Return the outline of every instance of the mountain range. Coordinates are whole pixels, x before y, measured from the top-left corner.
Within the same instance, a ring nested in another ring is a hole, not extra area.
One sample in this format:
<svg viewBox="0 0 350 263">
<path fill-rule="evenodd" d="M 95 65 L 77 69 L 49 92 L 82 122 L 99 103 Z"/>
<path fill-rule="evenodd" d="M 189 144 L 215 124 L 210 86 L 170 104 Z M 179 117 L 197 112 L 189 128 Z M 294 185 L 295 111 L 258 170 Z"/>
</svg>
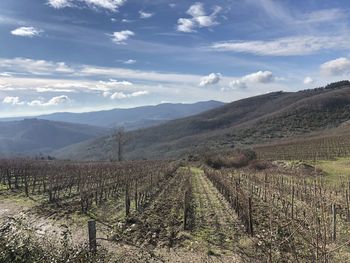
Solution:
<svg viewBox="0 0 350 263">
<path fill-rule="evenodd" d="M 44 154 L 49 153 L 53 150 L 57 149 L 76 143 L 93 138 L 100 137 L 110 133 L 110 129 L 86 125 L 60 122 L 54 122 L 45 120 L 33 119 L 26 119 L 21 121 L 0 122 L 0 152 L 2 157 L 17 156 L 23 156 Z"/>
<path fill-rule="evenodd" d="M 180 158 L 192 154 L 207 152 L 209 150 L 226 150 L 237 146 L 244 147 L 271 141 L 308 134 L 317 131 L 330 129 L 341 125 L 345 122 L 350 120 L 350 81 L 342 81 L 319 88 L 294 92 L 275 92 L 236 101 L 214 109 L 192 116 L 171 121 L 156 126 L 129 132 L 125 134 L 124 157 L 130 159 L 157 158 Z M 115 141 L 109 135 L 101 138 L 94 139 L 66 147 L 55 152 L 56 157 L 61 158 L 88 160 L 101 160 L 110 159 L 116 148 Z"/>
<path fill-rule="evenodd" d="M 56 113 L 34 117 L 21 117 L 0 119 L 0 157 L 19 156 L 32 156 L 42 154 L 51 154 L 52 151 L 74 144 L 85 141 L 90 139 L 113 135 L 116 127 L 123 127 L 127 130 L 131 130 L 159 124 L 173 119 L 187 116 L 208 110 L 225 104 L 217 101 L 209 101 L 190 104 L 172 104 L 168 103 L 155 106 L 149 106 L 127 109 L 116 109 L 104 111 L 81 113 Z"/>
<path fill-rule="evenodd" d="M 35 116 L 35 118 L 53 121 L 76 123 L 110 128 L 122 127 L 128 130 L 133 130 L 153 126 L 171 120 L 197 114 L 223 105 L 223 102 L 215 101 L 210 101 L 198 102 L 193 104 L 175 103 L 165 103 L 153 106 L 146 106 L 124 109 L 116 109 L 100 111 L 79 113 L 63 112 L 54 113 L 45 115 Z M 10 118 L 0 119 L 0 121 L 22 120 L 27 117 L 18 117 L 14 118 Z"/>
</svg>

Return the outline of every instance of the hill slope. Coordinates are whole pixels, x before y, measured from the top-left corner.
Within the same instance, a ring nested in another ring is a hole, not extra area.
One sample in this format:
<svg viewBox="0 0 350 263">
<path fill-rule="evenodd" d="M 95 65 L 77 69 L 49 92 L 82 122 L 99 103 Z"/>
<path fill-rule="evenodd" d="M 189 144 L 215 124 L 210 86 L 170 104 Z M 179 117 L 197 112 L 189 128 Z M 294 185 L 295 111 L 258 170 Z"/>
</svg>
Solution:
<svg viewBox="0 0 350 263">
<path fill-rule="evenodd" d="M 291 138 L 277 140 L 273 142 L 254 146 L 254 148 L 259 158 L 263 159 L 282 160 L 282 159 L 287 160 L 328 160 L 341 157 L 350 157 L 350 123 L 347 121 L 338 127 L 310 133 L 306 135 L 298 136 Z"/>
<path fill-rule="evenodd" d="M 147 106 L 125 109 L 117 109 L 101 111 L 80 113 L 73 113 L 65 112 L 38 116 L 35 118 L 55 121 L 75 123 L 98 126 L 112 128 L 123 126 L 126 130 L 132 130 L 154 126 L 165 122 L 171 120 L 197 114 L 223 105 L 224 103 L 216 101 L 207 101 L 190 104 L 185 104 L 179 103 L 175 104 L 169 103 L 165 103 L 154 106 Z M 10 120 L 22 120 L 24 117 L 8 119 Z"/>
<path fill-rule="evenodd" d="M 75 124 L 60 122 L 54 122 L 45 120 L 31 119 L 20 121 L 0 122 L 0 153 L 1 157 L 17 155 L 32 155 L 42 153 L 47 153 L 53 150 L 64 147 L 68 145 L 94 138 L 103 136 L 109 133 L 109 129 L 85 125 Z"/>
<path fill-rule="evenodd" d="M 276 139 L 304 134 L 314 131 L 335 127 L 350 119 L 350 83 L 346 81 L 330 85 L 325 88 L 295 92 L 276 92 L 237 101 L 195 116 L 176 120 L 154 127 L 127 133 L 127 142 L 125 146 L 125 156 L 132 159 L 137 158 L 164 158 L 179 157 L 192 152 L 202 151 L 208 148 L 217 149 L 227 149 L 236 145 L 249 145 L 266 142 Z M 68 147 L 57 152 L 58 157 L 81 159 L 106 159 L 114 153 L 115 146 L 111 138 L 106 137 Z"/>
</svg>

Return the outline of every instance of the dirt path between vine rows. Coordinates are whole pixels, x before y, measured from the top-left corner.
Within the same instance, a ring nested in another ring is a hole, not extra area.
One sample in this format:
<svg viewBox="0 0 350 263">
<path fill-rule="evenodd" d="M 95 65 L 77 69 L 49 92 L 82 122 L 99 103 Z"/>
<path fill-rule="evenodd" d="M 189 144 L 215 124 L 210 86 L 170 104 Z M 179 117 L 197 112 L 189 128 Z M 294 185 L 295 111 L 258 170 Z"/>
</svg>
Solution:
<svg viewBox="0 0 350 263">
<path fill-rule="evenodd" d="M 230 205 L 205 175 L 203 171 L 196 168 L 192 168 L 193 178 L 192 176 L 193 192 L 196 210 L 195 228 L 194 233 L 194 239 L 198 241 L 198 246 L 207 249 L 207 253 L 220 256 L 221 258 L 221 262 L 256 262 L 256 256 L 253 241 L 245 234 L 244 229 Z"/>
</svg>

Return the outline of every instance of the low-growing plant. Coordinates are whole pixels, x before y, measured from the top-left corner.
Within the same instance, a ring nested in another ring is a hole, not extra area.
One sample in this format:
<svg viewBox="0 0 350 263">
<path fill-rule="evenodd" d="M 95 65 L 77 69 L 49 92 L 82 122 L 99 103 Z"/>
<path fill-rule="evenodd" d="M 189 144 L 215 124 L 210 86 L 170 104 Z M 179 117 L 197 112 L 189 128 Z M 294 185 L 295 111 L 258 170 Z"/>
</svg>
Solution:
<svg viewBox="0 0 350 263">
<path fill-rule="evenodd" d="M 88 247 L 84 244 L 80 245 L 74 245 L 71 239 L 70 231 L 66 225 L 64 228 L 62 234 L 58 243 L 50 242 L 48 238 L 44 237 L 39 239 L 35 234 L 35 231 L 24 221 L 26 220 L 10 218 L 7 222 L 0 227 L 0 262 L 23 263 L 33 263 L 40 262 L 44 263 L 48 262 L 53 263 L 64 263 L 69 262 L 73 263 L 98 262 L 105 262 L 106 253 L 104 250 L 100 250 L 98 254 L 89 253 Z"/>
<path fill-rule="evenodd" d="M 206 155 L 205 156 L 205 163 L 211 167 L 215 169 L 226 168 L 240 168 L 246 166 L 252 161 L 256 159 L 256 155 L 254 151 L 249 149 L 236 149 L 232 152 L 210 153 Z"/>
</svg>

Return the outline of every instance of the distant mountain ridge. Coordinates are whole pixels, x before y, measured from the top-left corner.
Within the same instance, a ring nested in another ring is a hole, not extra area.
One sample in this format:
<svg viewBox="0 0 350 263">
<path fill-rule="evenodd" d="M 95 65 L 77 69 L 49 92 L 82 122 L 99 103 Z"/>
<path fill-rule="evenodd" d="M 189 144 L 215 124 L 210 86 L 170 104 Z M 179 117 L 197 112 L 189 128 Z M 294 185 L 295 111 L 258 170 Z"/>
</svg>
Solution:
<svg viewBox="0 0 350 263">
<path fill-rule="evenodd" d="M 110 129 L 86 125 L 76 124 L 35 119 L 27 119 L 22 121 L 0 122 L 0 158 L 15 156 L 20 156 L 37 155 L 41 153 L 46 154 L 52 151 L 66 146 L 93 138 L 100 137 L 108 134 L 112 131 Z"/>
<path fill-rule="evenodd" d="M 155 106 L 149 106 L 126 109 L 118 109 L 105 111 L 82 113 L 57 113 L 35 117 L 24 117 L 1 119 L 0 124 L 0 157 L 19 156 L 32 156 L 40 154 L 38 153 L 48 154 L 60 148 L 92 139 L 104 136 L 111 136 L 115 130 L 114 126 L 122 126 L 129 130 L 133 130 L 142 127 L 148 127 L 156 125 L 178 117 L 187 116 L 223 105 L 225 103 L 214 101 L 209 101 L 190 104 L 162 104 Z"/>
<path fill-rule="evenodd" d="M 197 115 L 175 120 L 153 127 L 127 133 L 127 142 L 125 146 L 125 156 L 130 159 L 155 158 L 179 158 L 191 153 L 204 152 L 209 149 L 216 150 L 228 149 L 238 146 L 252 145 L 305 134 L 316 131 L 337 127 L 343 123 L 350 120 L 350 81 L 342 81 L 337 83 L 330 84 L 323 88 L 293 92 L 274 92 L 233 102 Z M 90 160 L 99 160 L 108 159 L 112 152 L 114 143 L 108 136 L 73 145 L 56 151 L 56 157 L 63 158 Z"/>
<path fill-rule="evenodd" d="M 90 125 L 110 128 L 123 127 L 127 130 L 133 130 L 153 126 L 171 120 L 197 114 L 223 105 L 226 103 L 211 100 L 213 101 L 198 102 L 193 104 L 171 103 L 165 103 L 154 106 L 147 106 L 125 109 L 116 109 L 92 112 L 78 113 L 63 112 L 37 116 L 34 118 L 55 121 L 66 122 Z M 3 119 L 3 121 L 12 120 L 21 120 L 26 117 L 15 117 L 17 118 Z"/>
</svg>

